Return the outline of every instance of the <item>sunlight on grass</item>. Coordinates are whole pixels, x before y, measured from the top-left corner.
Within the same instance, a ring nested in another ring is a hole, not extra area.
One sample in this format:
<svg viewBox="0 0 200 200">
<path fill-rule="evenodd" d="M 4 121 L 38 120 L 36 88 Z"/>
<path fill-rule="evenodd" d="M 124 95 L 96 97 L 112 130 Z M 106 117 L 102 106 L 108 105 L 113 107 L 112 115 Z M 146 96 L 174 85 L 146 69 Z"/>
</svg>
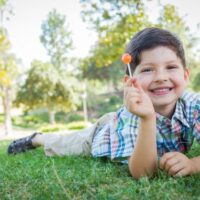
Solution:
<svg viewBox="0 0 200 200">
<path fill-rule="evenodd" d="M 110 199 L 173 199 L 199 199 L 200 193 L 199 189 L 200 181 L 200 174 L 176 179 L 168 176 L 160 170 L 153 179 L 142 178 L 138 181 L 134 180 L 129 174 L 127 165 L 113 163 L 105 159 L 96 159 L 91 157 L 79 156 L 51 157 L 46 157 L 44 154 L 42 149 L 33 150 L 26 153 L 13 156 L 7 156 L 6 151 L 8 142 L 0 142 L 0 157 L 1 161 L 0 166 L 0 195 L 1 199 L 56 199 L 99 199 L 103 200 Z M 193 156 L 200 153 L 200 148 L 196 143 L 189 154 Z"/>
</svg>

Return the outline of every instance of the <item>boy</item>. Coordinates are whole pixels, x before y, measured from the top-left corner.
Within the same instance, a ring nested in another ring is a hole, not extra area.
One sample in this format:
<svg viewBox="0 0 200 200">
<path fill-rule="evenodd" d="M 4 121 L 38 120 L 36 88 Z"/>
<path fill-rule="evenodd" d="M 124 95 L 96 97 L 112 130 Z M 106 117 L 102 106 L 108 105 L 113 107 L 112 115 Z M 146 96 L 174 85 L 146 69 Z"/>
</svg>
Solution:
<svg viewBox="0 0 200 200">
<path fill-rule="evenodd" d="M 173 176 L 183 176 L 196 173 L 200 171 L 200 156 L 190 159 L 183 154 L 191 147 L 194 137 L 200 143 L 200 97 L 196 94 L 185 91 L 189 78 L 189 73 L 186 64 L 183 46 L 177 37 L 168 31 L 157 28 L 146 28 L 135 35 L 127 47 L 126 52 L 132 56 L 132 60 L 130 64 L 133 75 L 133 78 L 129 78 L 128 69 L 124 78 L 125 83 L 124 92 L 124 103 L 126 104 L 115 113 L 110 113 L 98 120 L 96 124 L 90 128 L 81 132 L 70 135 L 63 134 L 62 136 L 36 133 L 29 137 L 17 140 L 10 144 L 8 148 L 8 153 L 18 153 L 39 146 L 43 146 L 47 155 L 52 155 L 81 154 L 91 154 L 95 157 L 107 156 L 113 160 L 128 161 L 129 168 L 131 175 L 135 178 L 139 178 L 143 176 L 151 176 L 156 170 L 158 166 Z"/>
</svg>

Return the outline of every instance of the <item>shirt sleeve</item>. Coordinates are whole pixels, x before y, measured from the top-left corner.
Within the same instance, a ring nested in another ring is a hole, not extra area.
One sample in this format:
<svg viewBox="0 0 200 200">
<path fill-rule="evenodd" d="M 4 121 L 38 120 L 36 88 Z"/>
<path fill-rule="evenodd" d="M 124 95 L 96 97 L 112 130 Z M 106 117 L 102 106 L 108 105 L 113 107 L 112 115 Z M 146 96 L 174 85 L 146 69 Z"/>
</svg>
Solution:
<svg viewBox="0 0 200 200">
<path fill-rule="evenodd" d="M 138 123 L 138 117 L 129 112 L 124 106 L 117 114 L 118 118 L 118 123 L 115 131 L 113 135 L 112 133 L 111 140 L 111 153 L 112 151 L 111 158 L 114 159 L 120 159 L 129 157 L 132 154 L 136 139 L 137 135 Z"/>
<path fill-rule="evenodd" d="M 200 143 L 200 99 L 199 97 L 196 101 L 194 110 L 193 115 L 194 119 L 193 130 L 193 134 L 198 143 Z"/>
</svg>

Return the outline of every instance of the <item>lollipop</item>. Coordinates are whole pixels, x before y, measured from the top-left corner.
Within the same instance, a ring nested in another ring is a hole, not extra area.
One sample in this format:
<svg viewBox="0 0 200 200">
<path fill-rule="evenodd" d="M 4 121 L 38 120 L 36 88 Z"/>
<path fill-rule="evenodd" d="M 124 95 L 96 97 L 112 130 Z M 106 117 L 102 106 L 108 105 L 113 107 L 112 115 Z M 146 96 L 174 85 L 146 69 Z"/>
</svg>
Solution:
<svg viewBox="0 0 200 200">
<path fill-rule="evenodd" d="M 126 53 L 122 55 L 122 60 L 124 64 L 127 64 L 130 77 L 132 78 L 133 77 L 131 72 L 130 63 L 132 59 L 131 55 L 127 53 Z"/>
</svg>

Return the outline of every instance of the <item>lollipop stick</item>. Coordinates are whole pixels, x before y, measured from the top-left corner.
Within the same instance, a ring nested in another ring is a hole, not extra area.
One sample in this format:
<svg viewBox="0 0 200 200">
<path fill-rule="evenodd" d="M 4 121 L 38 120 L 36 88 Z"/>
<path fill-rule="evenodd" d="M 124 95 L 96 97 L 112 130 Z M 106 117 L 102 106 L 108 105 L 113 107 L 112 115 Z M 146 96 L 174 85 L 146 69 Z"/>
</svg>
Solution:
<svg viewBox="0 0 200 200">
<path fill-rule="evenodd" d="M 131 71 L 130 64 L 129 63 L 127 64 L 129 73 L 130 78 L 132 78 L 133 77 Z"/>
</svg>

